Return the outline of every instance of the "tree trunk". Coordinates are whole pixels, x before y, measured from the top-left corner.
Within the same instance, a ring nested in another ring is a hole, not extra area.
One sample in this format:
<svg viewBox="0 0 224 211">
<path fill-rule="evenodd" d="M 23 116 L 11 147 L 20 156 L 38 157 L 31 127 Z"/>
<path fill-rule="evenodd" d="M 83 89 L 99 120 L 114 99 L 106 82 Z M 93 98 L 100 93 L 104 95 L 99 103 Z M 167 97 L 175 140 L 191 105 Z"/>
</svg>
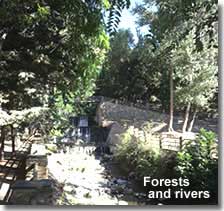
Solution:
<svg viewBox="0 0 224 211">
<path fill-rule="evenodd" d="M 190 109 L 191 107 L 191 103 L 189 102 L 186 109 L 184 123 L 183 124 L 182 131 L 183 133 L 186 132 L 188 122 L 189 118 Z"/>
<path fill-rule="evenodd" d="M 173 109 L 174 105 L 173 106 L 174 102 L 174 95 L 173 80 L 173 70 L 171 67 L 170 72 L 170 116 L 169 125 L 169 129 L 167 130 L 172 131 L 173 131 L 173 113 L 174 107 Z"/>
<path fill-rule="evenodd" d="M 5 134 L 5 126 L 2 126 L 1 129 L 1 134 L 0 141 L 1 145 L 0 150 L 0 160 L 4 159 L 4 148 Z"/>
<path fill-rule="evenodd" d="M 195 120 L 196 119 L 197 109 L 194 110 L 196 111 L 194 111 L 192 119 L 188 128 L 188 132 L 191 132 L 192 131 Z"/>
</svg>

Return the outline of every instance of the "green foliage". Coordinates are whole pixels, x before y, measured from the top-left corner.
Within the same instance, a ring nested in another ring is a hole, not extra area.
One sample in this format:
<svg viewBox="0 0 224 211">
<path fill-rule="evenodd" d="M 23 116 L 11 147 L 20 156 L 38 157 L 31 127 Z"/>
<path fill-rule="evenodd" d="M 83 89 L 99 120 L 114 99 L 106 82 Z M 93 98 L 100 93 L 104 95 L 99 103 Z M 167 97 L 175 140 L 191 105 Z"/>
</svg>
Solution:
<svg viewBox="0 0 224 211">
<path fill-rule="evenodd" d="M 110 4 L 110 8 L 108 3 L 106 3 L 107 9 L 109 6 L 108 13 L 109 11 L 109 15 L 107 25 L 108 31 L 110 35 L 114 35 L 118 26 L 118 25 L 120 21 L 121 14 L 123 9 L 128 8 L 130 7 L 131 1 L 129 0 L 109 0 Z"/>
<path fill-rule="evenodd" d="M 216 139 L 216 135 L 212 132 L 201 128 L 200 133 L 195 141 L 191 141 L 184 145 L 182 150 L 178 152 L 155 150 L 149 142 L 141 141 L 131 134 L 130 131 L 122 134 L 122 143 L 118 146 L 114 155 L 116 160 L 120 163 L 121 167 L 128 172 L 134 172 L 138 180 L 147 175 L 156 178 L 178 178 L 180 177 L 189 179 L 190 186 L 183 189 L 193 191 L 209 191 L 211 195 L 209 201 L 213 201 L 217 199 L 218 189 L 218 152 Z"/>
<path fill-rule="evenodd" d="M 153 176 L 157 173 L 158 169 L 158 167 L 161 157 L 160 151 L 157 149 L 151 147 L 150 141 L 148 142 L 141 141 L 133 135 L 132 136 L 128 130 L 127 132 L 121 135 L 121 139 L 122 141 L 116 149 L 115 155 L 114 155 L 116 160 L 119 161 L 128 172 L 135 172 L 136 175 L 140 178 L 141 178 L 146 175 Z M 152 139 L 154 138 L 152 135 Z"/>
<path fill-rule="evenodd" d="M 47 108 L 39 107 L 32 107 L 32 108 L 20 110 L 12 110 L 8 113 L 0 109 L 0 117 L 1 121 L 0 122 L 0 126 L 9 125 L 14 125 L 12 126 L 17 127 L 21 124 L 33 124 L 34 122 L 38 123 L 38 121 L 42 118 L 48 113 L 48 109 Z"/>
<path fill-rule="evenodd" d="M 37 4 L 38 10 L 37 8 L 37 13 L 39 16 L 41 18 L 46 20 L 50 13 L 50 11 L 49 7 L 44 7 L 39 5 L 41 4 Z"/>
<path fill-rule="evenodd" d="M 168 0 L 143 0 L 144 3 L 137 6 L 133 11 L 139 15 L 139 19 L 138 21 L 140 26 L 149 26 L 149 36 L 155 40 L 160 43 L 163 40 L 170 36 L 172 37 L 172 41 L 169 46 L 172 47 L 173 43 L 178 43 L 188 35 L 188 33 L 194 29 L 196 29 L 194 34 L 195 40 L 195 47 L 200 51 L 203 47 L 203 36 L 207 36 L 212 43 L 214 39 L 215 34 L 217 34 L 218 7 L 218 0 L 199 0 L 195 1 L 189 0 L 190 1 Z M 175 32 L 175 37 L 173 33 L 173 32 Z M 170 51 L 167 49 L 167 53 Z"/>
<path fill-rule="evenodd" d="M 0 67 L 0 106 L 5 110 L 15 110 L 22 111 L 25 109 L 40 106 L 50 107 L 49 115 L 45 122 L 46 130 L 57 135 L 62 134 L 63 128 L 67 126 L 68 122 L 68 116 L 75 113 L 78 109 L 74 105 L 74 101 L 77 97 L 81 100 L 85 99 L 93 94 L 96 80 L 100 72 L 106 53 L 109 48 L 109 38 L 107 35 L 103 17 L 105 10 L 109 10 L 120 3 L 125 4 L 125 1 L 112 1 L 104 0 L 84 1 L 80 0 L 76 1 L 67 0 L 51 1 L 33 1 L 29 0 L 22 3 L 18 0 L 14 1 L 0 1 L 0 58 L 1 62 Z"/>
<path fill-rule="evenodd" d="M 217 1 L 196 1 L 198 2 L 186 1 L 155 0 L 151 1 L 145 0 L 143 4 L 139 5 L 134 9 L 134 13 L 138 13 L 138 21 L 140 26 L 148 26 L 149 32 L 146 36 L 139 35 L 139 42 L 135 45 L 132 40 L 130 32 L 123 30 L 119 30 L 111 40 L 111 48 L 101 74 L 99 82 L 97 94 L 128 101 L 148 103 L 153 98 L 155 102 L 162 104 L 163 110 L 168 110 L 170 90 L 169 89 L 169 74 L 171 67 L 174 72 L 174 89 L 175 108 L 182 111 L 189 102 L 196 111 L 199 108 L 205 111 L 211 110 L 210 108 L 214 99 L 217 94 L 217 55 L 218 51 L 217 46 Z M 203 18 L 198 17 L 199 13 Z"/>
<path fill-rule="evenodd" d="M 131 50 L 130 46 L 133 42 L 133 35 L 127 30 L 119 30 L 116 34 L 110 41 L 110 46 L 111 48 L 107 55 L 107 58 L 103 66 L 103 70 L 98 81 L 98 89 L 97 93 L 110 97 L 116 96 L 117 98 L 124 96 L 124 93 L 126 89 L 128 81 L 126 80 L 125 80 L 129 74 L 128 68 L 128 64 L 130 53 L 131 55 Z"/>
<path fill-rule="evenodd" d="M 177 106 L 179 102 L 181 106 L 191 103 L 194 107 L 199 108 L 204 108 L 209 107 L 209 100 L 211 100 L 216 92 L 218 85 L 218 81 L 217 76 L 218 72 L 217 53 L 217 49 L 212 47 L 208 48 L 209 43 L 204 40 L 204 49 L 200 51 L 194 51 L 194 35 L 192 31 L 186 38 L 185 40 L 182 40 L 176 48 L 172 52 L 172 57 L 171 61 L 173 65 L 174 71 L 174 79 L 176 87 L 175 95 Z"/>
<path fill-rule="evenodd" d="M 83 98 L 92 94 L 95 87 L 95 81 L 100 72 L 102 63 L 104 60 L 106 51 L 109 47 L 109 41 L 104 28 L 103 14 L 105 2 L 97 1 L 72 1 L 68 0 L 64 1 L 59 0 L 55 2 L 49 1 L 27 1 L 22 4 L 18 1 L 9 2 L 2 0 L 0 10 L 0 26 L 1 30 L 0 35 L 0 57 L 1 61 L 0 70 L 0 91 L 9 102 L 1 104 L 5 109 L 21 109 L 47 103 L 44 96 L 49 95 L 55 96 L 54 90 L 60 91 L 66 98 L 71 92 L 76 96 Z"/>
<path fill-rule="evenodd" d="M 152 97 L 156 99 L 157 103 L 161 103 L 164 109 L 168 110 L 170 92 L 169 87 L 169 73 L 172 68 L 174 72 L 175 109 L 182 110 L 190 101 L 196 111 L 199 108 L 208 111 L 210 108 L 217 95 L 217 55 L 218 51 L 217 44 L 217 0 L 195 1 L 182 1 L 156 0 L 150 1 L 146 0 L 136 7 L 133 12 L 138 14 L 138 21 L 140 26 L 148 26 L 149 33 L 143 37 L 139 36 L 139 43 L 131 48 L 123 54 L 119 54 L 120 49 L 126 50 L 122 45 L 127 43 L 127 39 L 121 39 L 119 33 L 113 38 L 117 39 L 120 45 L 113 45 L 113 40 L 110 55 L 115 55 L 112 60 L 108 60 L 105 69 L 105 73 L 111 79 L 104 90 L 103 94 L 112 97 L 134 101 L 149 102 Z M 121 62 L 124 55 L 128 55 L 125 61 Z M 113 68 L 110 64 L 116 64 Z"/>
<path fill-rule="evenodd" d="M 189 179 L 191 185 L 190 188 L 196 190 L 206 190 L 210 191 L 213 197 L 217 196 L 218 180 L 218 152 L 216 140 L 216 136 L 213 132 L 204 130 L 206 129 L 201 129 L 198 138 L 193 142 L 188 143 L 177 155 L 177 166 L 176 168 L 178 175 Z"/>
<path fill-rule="evenodd" d="M 96 111 L 96 107 L 97 105 L 95 103 L 89 102 L 85 98 L 82 102 L 78 97 L 75 101 L 75 95 L 71 94 L 65 98 L 64 99 L 62 94 L 58 93 L 58 95 L 56 95 L 54 99 L 54 103 L 51 107 L 51 110 L 49 111 L 50 115 L 50 119 L 45 121 L 50 121 L 50 123 L 51 127 L 49 136 L 61 136 L 64 134 L 65 130 L 71 126 L 69 121 L 69 117 L 74 116 L 84 115 L 88 116 L 90 122 L 92 121 L 93 123 Z"/>
<path fill-rule="evenodd" d="M 135 45 L 133 40 L 133 36 L 129 30 L 122 30 L 121 28 L 111 40 L 111 48 L 107 55 L 107 59 L 103 66 L 103 70 L 98 81 L 98 87 L 97 94 L 128 101 L 135 102 L 140 101 L 149 102 L 151 96 L 157 96 L 158 90 L 160 83 L 160 72 L 158 71 L 160 67 L 156 68 L 156 66 L 158 63 L 155 59 L 152 46 L 151 46 L 146 42 L 141 42 Z"/>
</svg>

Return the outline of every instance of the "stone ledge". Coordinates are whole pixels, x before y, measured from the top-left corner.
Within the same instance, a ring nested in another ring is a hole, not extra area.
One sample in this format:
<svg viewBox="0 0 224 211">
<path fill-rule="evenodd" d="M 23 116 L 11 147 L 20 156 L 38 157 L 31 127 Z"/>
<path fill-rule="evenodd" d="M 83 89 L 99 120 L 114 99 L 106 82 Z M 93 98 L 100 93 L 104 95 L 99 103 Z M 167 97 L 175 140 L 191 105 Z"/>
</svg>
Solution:
<svg viewBox="0 0 224 211">
<path fill-rule="evenodd" d="M 47 179 L 41 179 L 43 180 L 29 181 L 19 180 L 14 183 L 11 187 L 13 190 L 18 189 L 36 189 L 41 190 L 47 188 L 52 188 L 52 181 Z"/>
</svg>

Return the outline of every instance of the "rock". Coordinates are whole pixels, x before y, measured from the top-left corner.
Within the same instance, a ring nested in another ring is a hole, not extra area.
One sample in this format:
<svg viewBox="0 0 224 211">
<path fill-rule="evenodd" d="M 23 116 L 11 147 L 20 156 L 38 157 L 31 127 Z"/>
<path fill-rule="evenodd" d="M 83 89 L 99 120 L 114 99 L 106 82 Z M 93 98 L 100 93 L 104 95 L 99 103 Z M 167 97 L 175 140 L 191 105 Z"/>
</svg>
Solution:
<svg viewBox="0 0 224 211">
<path fill-rule="evenodd" d="M 32 203 L 31 199 L 37 194 L 37 191 L 35 190 L 14 190 L 11 197 L 10 198 L 10 204 L 17 205 L 28 205 Z"/>
<path fill-rule="evenodd" d="M 69 192 L 73 192 L 74 190 L 74 188 L 70 186 L 66 185 L 65 185 L 63 189 L 64 191 Z"/>
<path fill-rule="evenodd" d="M 52 184 L 51 181 L 47 180 L 27 181 L 19 180 L 12 185 L 13 192 L 9 202 L 12 204 L 20 204 L 24 205 L 35 204 L 46 205 L 50 204 L 52 200 L 53 194 Z"/>
<path fill-rule="evenodd" d="M 113 153 L 115 152 L 116 148 L 117 145 L 121 143 L 120 134 L 124 132 L 125 131 L 123 127 L 118 123 L 116 122 L 117 123 L 113 123 L 112 125 L 106 141 L 107 146 L 108 144 L 109 150 L 112 154 Z"/>
<path fill-rule="evenodd" d="M 124 194 L 116 194 L 117 199 L 122 199 L 124 196 Z"/>
<path fill-rule="evenodd" d="M 70 205 L 74 205 L 78 202 L 77 201 L 74 195 L 69 194 L 65 194 L 65 198 L 66 198 Z"/>
<path fill-rule="evenodd" d="M 81 200 L 80 202 L 82 202 L 79 204 L 86 205 L 117 205 L 118 203 L 117 199 L 115 198 L 111 198 L 107 196 L 106 198 L 106 196 L 101 198 L 99 197 L 93 198 L 88 201 Z"/>
<path fill-rule="evenodd" d="M 140 194 L 138 193 L 133 194 L 138 198 L 139 198 Z"/>
<path fill-rule="evenodd" d="M 90 192 L 88 192 L 83 195 L 85 198 L 92 198 L 92 196 Z"/>
<path fill-rule="evenodd" d="M 57 153 L 58 149 L 56 144 L 46 144 L 45 146 L 47 150 L 48 150 L 53 153 Z"/>
<path fill-rule="evenodd" d="M 119 194 L 124 192 L 124 188 L 126 187 L 119 185 L 114 185 L 112 186 L 111 187 L 111 193 L 114 194 Z"/>
<path fill-rule="evenodd" d="M 84 195 L 88 192 L 86 191 L 90 191 L 82 187 L 78 187 L 76 190 L 76 197 L 80 199 L 84 197 Z"/>
<path fill-rule="evenodd" d="M 105 162 L 111 161 L 113 158 L 113 156 L 108 154 L 104 154 L 102 158 L 102 161 Z"/>
<path fill-rule="evenodd" d="M 31 204 L 42 205 L 47 205 L 51 204 L 52 200 L 52 196 L 50 195 L 46 196 L 48 195 L 38 194 L 40 195 L 34 196 L 36 197 L 31 200 Z"/>
<path fill-rule="evenodd" d="M 47 179 L 42 179 L 42 180 L 26 181 L 22 180 L 18 180 L 14 183 L 13 184 L 11 188 L 14 190 L 18 189 L 22 190 L 31 189 L 42 190 L 50 188 L 51 190 L 52 186 L 52 181 L 51 181 Z"/>
<path fill-rule="evenodd" d="M 117 179 L 116 182 L 118 185 L 127 185 L 128 183 L 128 181 L 123 179 Z"/>
<path fill-rule="evenodd" d="M 110 173 L 107 172 L 107 167 L 105 167 L 105 163 L 100 162 L 100 156 L 98 160 L 95 157 L 85 153 L 85 151 L 77 146 L 73 151 L 68 152 L 65 154 L 53 154 L 48 157 L 49 163 L 49 170 L 52 176 L 57 179 L 57 183 L 61 182 L 65 185 L 61 189 L 61 191 L 54 190 L 54 196 L 53 200 L 54 205 L 97 205 L 118 205 L 118 197 L 119 195 L 121 200 L 120 203 L 122 205 L 128 205 L 123 201 L 124 192 L 127 187 L 128 181 L 124 178 L 121 177 L 117 178 L 111 178 Z M 110 155 L 103 156 L 107 159 L 111 159 Z M 112 191 L 116 196 L 112 197 L 111 195 Z M 57 162 L 58 160 L 60 164 Z"/>
<path fill-rule="evenodd" d="M 128 203 L 129 202 L 124 201 L 120 201 L 119 200 L 118 205 L 126 205 L 127 207 Z"/>
</svg>

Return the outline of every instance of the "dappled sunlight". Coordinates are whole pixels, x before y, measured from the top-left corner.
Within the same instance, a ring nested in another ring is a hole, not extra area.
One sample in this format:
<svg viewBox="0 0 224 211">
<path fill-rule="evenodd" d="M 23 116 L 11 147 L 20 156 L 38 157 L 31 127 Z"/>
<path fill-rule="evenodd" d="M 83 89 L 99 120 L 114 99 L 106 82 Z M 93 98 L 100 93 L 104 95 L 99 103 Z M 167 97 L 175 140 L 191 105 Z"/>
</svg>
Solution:
<svg viewBox="0 0 224 211">
<path fill-rule="evenodd" d="M 55 153 L 48 156 L 49 172 L 57 181 L 63 185 L 62 192 L 63 197 L 58 198 L 55 192 L 56 204 L 63 205 L 75 205 L 79 204 L 84 205 L 112 205 L 127 204 L 127 202 L 120 200 L 114 194 L 114 197 L 111 193 L 111 181 L 110 176 L 105 170 L 105 168 L 102 162 L 102 157 L 97 158 L 94 154 L 95 147 L 93 145 L 90 150 L 85 147 L 79 146 L 75 146 L 65 153 Z"/>
<path fill-rule="evenodd" d="M 218 99 L 219 95 L 218 78 L 218 3 L 213 0 L 184 1 L 158 0 L 80 0 L 41 1 L 0 0 L 0 204 L 9 205 L 153 205 L 180 204 L 218 204 L 218 150 L 219 144 L 218 135 Z M 189 184 L 183 187 L 168 181 L 174 181 L 178 178 L 189 180 Z M 163 186 L 153 185 L 152 181 L 164 181 Z"/>
</svg>

